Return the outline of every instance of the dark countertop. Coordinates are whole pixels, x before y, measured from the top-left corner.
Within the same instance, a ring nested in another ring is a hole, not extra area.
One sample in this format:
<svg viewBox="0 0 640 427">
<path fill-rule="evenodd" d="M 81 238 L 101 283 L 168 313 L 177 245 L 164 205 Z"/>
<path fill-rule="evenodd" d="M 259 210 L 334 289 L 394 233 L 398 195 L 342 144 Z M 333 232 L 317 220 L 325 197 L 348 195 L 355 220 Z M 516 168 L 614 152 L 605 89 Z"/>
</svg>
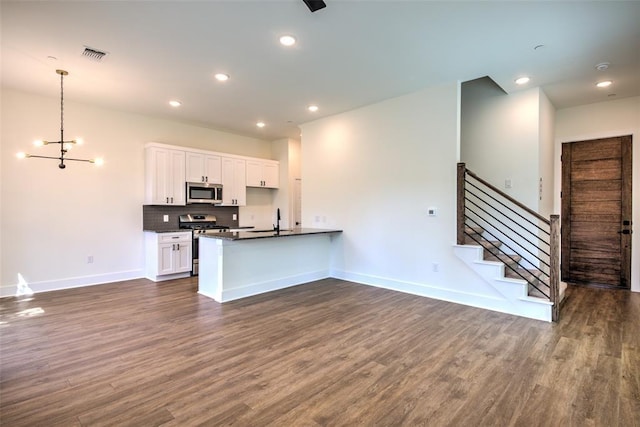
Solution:
<svg viewBox="0 0 640 427">
<path fill-rule="evenodd" d="M 278 238 L 296 236 L 318 234 L 339 233 L 343 230 L 304 228 L 294 228 L 296 229 L 285 230 L 281 230 L 279 234 L 272 230 L 267 230 L 261 231 L 259 230 L 251 231 L 229 232 L 205 235 L 201 235 L 200 238 L 209 238 L 234 241 L 259 239 L 270 238 Z"/>
</svg>

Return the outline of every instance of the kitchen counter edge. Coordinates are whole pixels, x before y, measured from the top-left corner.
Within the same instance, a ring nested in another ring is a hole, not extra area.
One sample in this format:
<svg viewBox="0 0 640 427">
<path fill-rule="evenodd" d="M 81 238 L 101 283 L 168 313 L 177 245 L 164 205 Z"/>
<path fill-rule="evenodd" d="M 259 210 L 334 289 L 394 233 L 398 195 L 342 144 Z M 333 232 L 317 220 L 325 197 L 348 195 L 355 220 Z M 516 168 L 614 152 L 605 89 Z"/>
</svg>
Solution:
<svg viewBox="0 0 640 427">
<path fill-rule="evenodd" d="M 319 234 L 342 233 L 342 230 L 329 229 L 298 228 L 300 229 L 294 229 L 287 231 L 281 231 L 279 234 L 274 231 L 252 232 L 248 231 L 232 232 L 225 232 L 200 236 L 200 238 L 209 238 L 221 240 L 237 241 L 246 240 L 250 240 L 270 238 L 279 238 L 295 236 Z"/>
</svg>

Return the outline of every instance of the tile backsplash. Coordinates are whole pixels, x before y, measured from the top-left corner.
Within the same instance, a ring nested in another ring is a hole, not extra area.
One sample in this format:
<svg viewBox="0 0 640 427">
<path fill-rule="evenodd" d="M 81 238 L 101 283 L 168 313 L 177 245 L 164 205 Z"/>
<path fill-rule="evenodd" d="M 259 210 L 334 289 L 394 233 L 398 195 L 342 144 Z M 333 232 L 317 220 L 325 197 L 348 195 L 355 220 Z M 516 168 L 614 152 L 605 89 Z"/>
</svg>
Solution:
<svg viewBox="0 0 640 427">
<path fill-rule="evenodd" d="M 178 216 L 184 214 L 212 214 L 216 216 L 217 220 L 217 224 L 232 227 L 238 227 L 238 220 L 233 220 L 233 213 L 238 219 L 238 207 L 230 206 L 220 206 L 201 204 L 193 204 L 184 206 L 169 206 L 143 205 L 143 230 L 154 231 L 166 231 L 178 229 Z M 169 215 L 169 221 L 164 223 L 163 219 L 164 215 Z"/>
</svg>

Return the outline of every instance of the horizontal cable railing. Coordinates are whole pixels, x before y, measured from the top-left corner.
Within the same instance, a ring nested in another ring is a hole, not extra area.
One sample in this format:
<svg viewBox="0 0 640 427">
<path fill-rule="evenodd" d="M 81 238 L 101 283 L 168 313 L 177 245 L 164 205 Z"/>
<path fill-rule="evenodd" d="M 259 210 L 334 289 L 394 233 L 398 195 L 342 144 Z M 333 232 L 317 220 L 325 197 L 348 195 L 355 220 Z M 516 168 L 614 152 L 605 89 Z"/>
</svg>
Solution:
<svg viewBox="0 0 640 427">
<path fill-rule="evenodd" d="M 508 276 L 524 280 L 542 296 L 554 303 L 552 320 L 557 320 L 559 314 L 557 301 L 559 278 L 559 239 L 558 216 L 554 215 L 547 219 L 486 181 L 473 172 L 467 169 L 465 163 L 458 163 L 458 201 L 457 212 L 458 244 L 474 243 L 482 246 L 499 261 L 503 262 L 508 271 Z"/>
</svg>

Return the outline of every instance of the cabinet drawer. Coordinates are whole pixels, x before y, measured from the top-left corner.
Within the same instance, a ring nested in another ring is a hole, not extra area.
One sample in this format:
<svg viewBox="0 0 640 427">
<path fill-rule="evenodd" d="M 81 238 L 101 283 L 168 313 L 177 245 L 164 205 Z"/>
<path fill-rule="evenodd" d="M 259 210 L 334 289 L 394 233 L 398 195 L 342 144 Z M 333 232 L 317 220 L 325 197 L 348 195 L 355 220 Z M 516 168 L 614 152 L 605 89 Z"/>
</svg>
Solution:
<svg viewBox="0 0 640 427">
<path fill-rule="evenodd" d="M 161 243 L 165 243 L 185 241 L 191 241 L 192 237 L 191 232 L 178 232 L 174 233 L 160 233 L 157 240 Z"/>
</svg>

